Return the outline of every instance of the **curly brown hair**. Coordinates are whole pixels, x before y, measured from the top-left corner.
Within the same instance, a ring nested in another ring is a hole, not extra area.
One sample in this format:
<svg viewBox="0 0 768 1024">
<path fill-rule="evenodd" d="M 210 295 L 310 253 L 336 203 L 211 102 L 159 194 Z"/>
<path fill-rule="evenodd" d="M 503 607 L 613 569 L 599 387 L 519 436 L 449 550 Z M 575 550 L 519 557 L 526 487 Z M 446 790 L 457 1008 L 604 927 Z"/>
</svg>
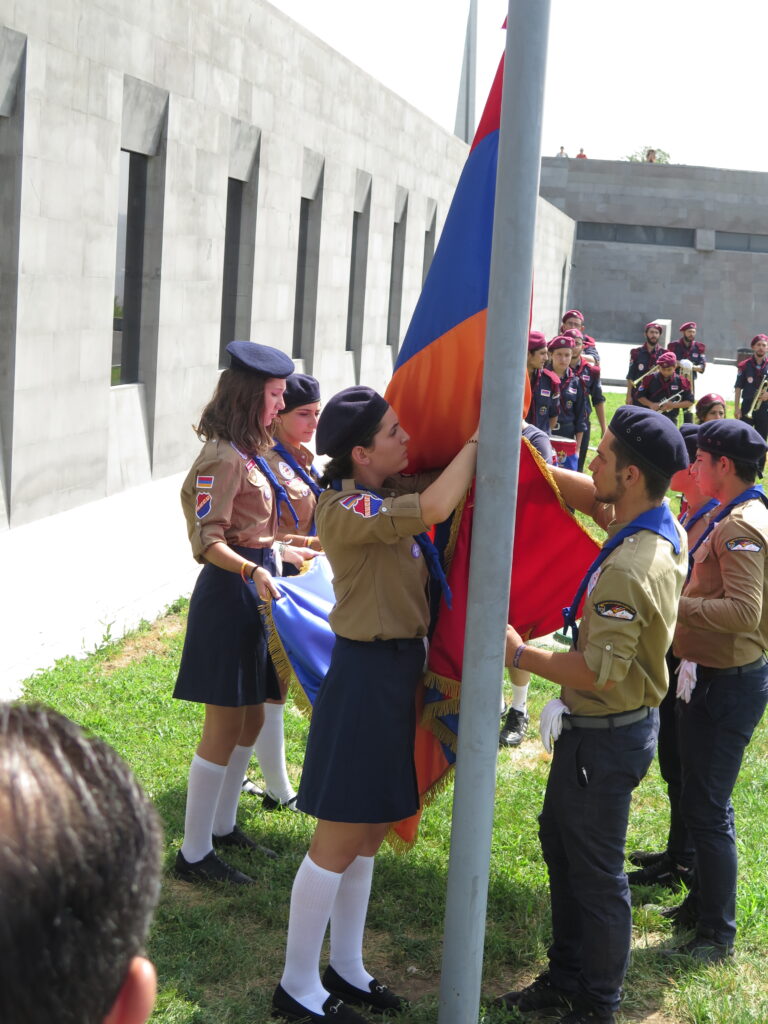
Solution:
<svg viewBox="0 0 768 1024">
<path fill-rule="evenodd" d="M 216 439 L 231 442 L 244 451 L 254 454 L 263 454 L 273 445 L 272 430 L 263 425 L 265 375 L 230 367 L 222 372 L 213 395 L 201 414 L 200 421 L 194 429 L 199 439 L 205 441 Z"/>
</svg>

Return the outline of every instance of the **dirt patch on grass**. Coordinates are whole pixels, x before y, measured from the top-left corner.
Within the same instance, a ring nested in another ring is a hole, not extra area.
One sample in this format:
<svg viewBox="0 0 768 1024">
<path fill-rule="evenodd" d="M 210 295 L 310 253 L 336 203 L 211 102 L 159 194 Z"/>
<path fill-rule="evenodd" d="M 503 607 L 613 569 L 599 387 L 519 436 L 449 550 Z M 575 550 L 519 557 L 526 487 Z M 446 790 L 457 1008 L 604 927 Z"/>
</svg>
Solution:
<svg viewBox="0 0 768 1024">
<path fill-rule="evenodd" d="M 145 631 L 128 637 L 123 641 L 118 652 L 112 657 L 106 659 L 103 665 L 103 671 L 109 673 L 152 655 L 162 656 L 167 652 L 168 642 L 182 632 L 186 625 L 186 616 L 172 613 L 157 620 Z"/>
</svg>

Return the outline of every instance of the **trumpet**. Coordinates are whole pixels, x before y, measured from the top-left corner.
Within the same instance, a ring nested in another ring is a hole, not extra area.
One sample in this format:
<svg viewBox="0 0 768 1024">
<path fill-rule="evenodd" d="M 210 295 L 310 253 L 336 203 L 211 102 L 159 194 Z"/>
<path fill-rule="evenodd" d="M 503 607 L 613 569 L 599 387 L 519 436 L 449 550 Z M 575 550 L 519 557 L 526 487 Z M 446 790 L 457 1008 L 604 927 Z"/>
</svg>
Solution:
<svg viewBox="0 0 768 1024">
<path fill-rule="evenodd" d="M 670 404 L 677 403 L 682 400 L 682 393 L 678 392 L 677 394 L 671 395 L 663 399 L 658 403 L 659 409 L 668 403 Z"/>
<path fill-rule="evenodd" d="M 653 374 L 658 373 L 658 368 L 659 367 L 655 366 L 650 369 L 637 378 L 632 382 L 632 387 L 635 388 L 642 381 L 647 377 Z"/>
<path fill-rule="evenodd" d="M 742 418 L 745 422 L 752 423 L 755 411 L 762 397 L 768 389 L 768 373 L 764 374 L 748 411 Z"/>
</svg>

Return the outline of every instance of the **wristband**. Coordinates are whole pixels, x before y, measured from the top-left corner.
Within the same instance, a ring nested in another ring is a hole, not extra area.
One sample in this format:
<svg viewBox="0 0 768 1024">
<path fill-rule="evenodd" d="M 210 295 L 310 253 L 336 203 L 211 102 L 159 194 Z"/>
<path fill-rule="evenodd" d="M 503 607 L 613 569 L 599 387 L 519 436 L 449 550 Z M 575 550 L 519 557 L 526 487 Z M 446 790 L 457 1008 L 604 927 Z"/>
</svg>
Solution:
<svg viewBox="0 0 768 1024">
<path fill-rule="evenodd" d="M 519 668 L 519 664 L 522 653 L 526 650 L 528 645 L 521 643 L 517 648 L 514 654 L 512 661 L 512 668 Z"/>
<path fill-rule="evenodd" d="M 242 579 L 244 583 L 253 583 L 252 577 L 253 573 L 252 572 L 247 576 L 247 570 L 250 563 L 244 560 L 240 568 L 240 574 Z M 254 563 L 253 570 L 255 570 L 256 566 Z"/>
<path fill-rule="evenodd" d="M 253 579 L 255 572 L 259 567 L 258 565 L 254 563 L 251 570 L 249 574 L 249 579 L 252 584 L 254 581 Z"/>
</svg>

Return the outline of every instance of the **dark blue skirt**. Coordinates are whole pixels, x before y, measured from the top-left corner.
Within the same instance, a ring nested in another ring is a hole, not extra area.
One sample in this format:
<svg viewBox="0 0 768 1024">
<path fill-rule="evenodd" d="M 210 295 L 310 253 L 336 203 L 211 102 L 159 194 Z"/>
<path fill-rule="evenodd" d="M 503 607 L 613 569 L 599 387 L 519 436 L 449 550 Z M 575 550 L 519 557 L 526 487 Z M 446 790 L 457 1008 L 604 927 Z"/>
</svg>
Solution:
<svg viewBox="0 0 768 1024">
<path fill-rule="evenodd" d="M 359 642 L 337 636 L 328 673 L 321 687 L 313 711 L 297 804 L 299 809 L 319 819 L 355 823 L 384 823 L 398 821 L 415 813 L 420 805 L 413 754 L 416 722 L 415 698 L 425 661 L 424 641 L 417 639 Z"/>
<path fill-rule="evenodd" d="M 179 672 L 173 696 L 180 699 L 228 707 L 238 707 L 263 703 L 266 698 L 280 699 L 279 683 L 268 652 L 265 633 L 251 585 L 244 583 L 240 575 L 206 563 L 197 579 L 190 602 L 187 629 Z M 276 570 L 272 548 L 232 547 L 235 551 L 274 574 Z"/>
</svg>

